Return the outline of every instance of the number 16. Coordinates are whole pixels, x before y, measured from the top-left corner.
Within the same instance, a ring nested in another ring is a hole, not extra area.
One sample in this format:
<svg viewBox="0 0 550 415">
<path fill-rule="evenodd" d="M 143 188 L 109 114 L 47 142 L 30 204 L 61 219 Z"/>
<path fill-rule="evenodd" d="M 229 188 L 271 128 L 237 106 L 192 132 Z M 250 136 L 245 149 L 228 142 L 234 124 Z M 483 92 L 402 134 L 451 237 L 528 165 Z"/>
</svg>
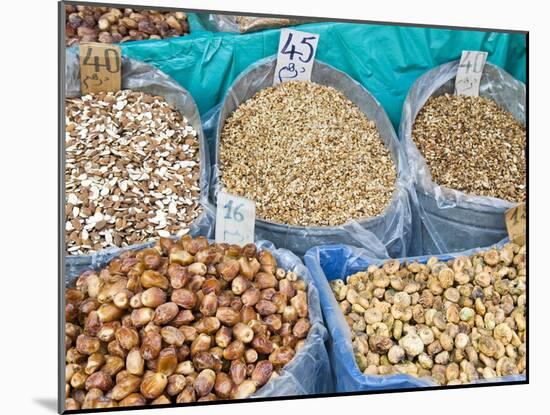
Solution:
<svg viewBox="0 0 550 415">
<path fill-rule="evenodd" d="M 237 222 L 241 222 L 244 220 L 244 216 L 240 210 L 243 206 L 243 203 L 242 203 L 238 205 L 233 209 L 233 200 L 229 200 L 224 206 L 224 209 L 227 209 L 224 219 L 232 219 L 236 221 Z"/>
</svg>

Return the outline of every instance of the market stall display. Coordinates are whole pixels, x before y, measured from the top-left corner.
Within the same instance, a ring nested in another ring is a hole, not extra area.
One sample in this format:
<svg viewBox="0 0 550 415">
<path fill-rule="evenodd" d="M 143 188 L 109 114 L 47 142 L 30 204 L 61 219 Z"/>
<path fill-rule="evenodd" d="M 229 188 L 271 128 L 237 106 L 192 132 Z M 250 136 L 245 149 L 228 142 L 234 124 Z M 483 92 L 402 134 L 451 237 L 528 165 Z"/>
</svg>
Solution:
<svg viewBox="0 0 550 415">
<path fill-rule="evenodd" d="M 310 250 L 305 257 L 305 262 L 320 292 L 321 303 L 330 336 L 331 361 L 335 372 L 336 390 L 342 392 L 393 389 L 441 385 L 456 385 L 468 383 L 514 381 L 525 379 L 526 365 L 526 309 L 527 259 L 525 246 L 503 242 L 494 247 L 432 257 L 416 257 L 391 260 L 372 259 L 364 250 L 342 245 L 317 247 Z"/>
<path fill-rule="evenodd" d="M 525 85 L 497 66 L 490 63 L 485 64 L 481 77 L 479 97 L 454 97 L 455 80 L 460 61 L 454 61 L 439 66 L 427 72 L 417 80 L 411 88 L 404 103 L 400 129 L 400 136 L 417 192 L 412 196 L 418 200 L 413 204 L 416 210 L 415 216 L 421 219 L 423 225 L 417 230 L 419 242 L 415 254 L 434 254 L 464 250 L 477 246 L 486 246 L 497 242 L 507 235 L 503 213 L 516 203 L 524 200 L 526 193 L 526 137 L 525 133 L 526 111 L 526 90 Z"/>
<path fill-rule="evenodd" d="M 67 233 L 64 250 L 71 248 L 70 254 L 65 261 L 66 276 L 75 276 L 94 265 L 94 256 L 90 254 L 99 250 L 108 250 L 134 243 L 142 243 L 164 234 L 167 226 L 176 233 L 198 234 L 211 227 L 210 221 L 204 213 L 192 220 L 201 210 L 207 193 L 209 174 L 205 168 L 209 150 L 205 144 L 198 111 L 192 96 L 160 71 L 146 64 L 122 57 L 122 91 L 114 94 L 104 94 L 108 102 L 116 97 L 125 98 L 115 103 L 104 102 L 101 112 L 95 106 L 91 96 L 82 102 L 78 54 L 68 50 L 66 56 L 66 96 L 90 110 L 89 115 L 74 113 L 78 120 L 66 119 L 66 128 L 81 132 L 73 139 L 70 131 L 66 131 L 65 177 L 66 199 L 65 211 L 67 220 L 63 227 Z M 94 126 L 99 131 L 88 131 L 88 124 L 92 125 L 95 114 L 112 126 L 101 133 L 101 124 Z M 86 147 L 93 157 L 86 161 L 78 155 Z M 105 149 L 90 148 L 101 140 L 105 140 Z M 93 244 L 84 243 L 91 233 L 96 234 Z M 106 164 L 97 169 L 93 162 L 96 158 Z M 153 97 L 151 103 L 131 102 L 136 98 L 149 100 Z M 99 201 L 110 206 L 105 209 L 99 208 Z M 161 153 L 156 150 L 159 143 L 165 147 Z M 148 204 L 142 196 L 151 193 Z M 174 201 L 178 210 L 172 214 Z M 112 113 L 107 113 L 107 108 L 113 108 Z M 97 200 L 89 198 L 97 194 Z M 78 251 L 88 253 L 75 255 Z M 132 97 L 129 103 L 125 96 Z M 65 109 L 71 112 L 70 105 Z M 181 184 L 174 188 L 174 183 Z"/>
<path fill-rule="evenodd" d="M 360 219 L 380 215 L 391 201 L 397 174 L 390 153 L 384 145 L 374 122 L 368 119 L 357 106 L 334 88 L 312 83 L 295 81 L 262 90 L 240 105 L 226 120 L 220 138 L 220 175 L 223 186 L 229 192 L 250 198 L 256 202 L 256 212 L 260 218 L 274 222 L 303 226 L 339 226 L 352 219 Z"/>
<path fill-rule="evenodd" d="M 66 370 L 67 408 L 80 409 L 245 398 L 251 396 L 280 396 L 327 391 L 331 384 L 326 378 L 330 373 L 324 342 L 326 335 L 322 322 L 317 291 L 301 261 L 288 251 L 275 249 L 270 243 L 250 244 L 243 247 L 225 244 L 211 244 L 203 237 L 193 238 L 186 236 L 178 240 L 162 238 L 149 248 L 124 250 L 115 255 L 99 255 L 95 269 L 88 270 L 68 283 L 66 290 Z M 308 370 L 324 375 L 319 379 L 309 379 L 305 374 Z"/>
<path fill-rule="evenodd" d="M 418 114 L 413 125 L 412 138 L 429 167 L 433 180 L 440 185 L 466 193 L 503 199 L 512 202 L 525 202 L 526 190 L 526 136 L 525 127 L 512 114 L 498 106 L 496 102 L 488 98 L 445 94 L 429 98 Z"/>
<path fill-rule="evenodd" d="M 310 247 L 325 243 L 352 243 L 371 249 L 376 256 L 399 256 L 405 254 L 410 237 L 411 218 L 408 192 L 412 189 L 408 169 L 392 126 L 383 109 L 367 90 L 345 74 L 317 60 L 313 63 L 311 83 L 289 82 L 274 88 L 272 83 L 277 59 L 272 56 L 257 63 L 238 77 L 225 97 L 217 121 L 209 201 L 214 207 L 218 190 L 224 189 L 251 197 L 259 207 L 255 231 L 257 239 L 271 238 L 274 243 L 302 255 Z M 305 106 L 304 95 L 310 98 Z"/>
<path fill-rule="evenodd" d="M 128 90 L 69 98 L 66 103 L 66 156 L 65 175 L 67 196 L 65 234 L 68 254 L 77 255 L 85 254 L 107 248 L 126 246 L 160 236 L 181 235 L 189 230 L 190 225 L 200 214 L 199 195 L 200 164 L 199 155 L 199 143 L 197 133 L 187 120 L 162 97 Z"/>
<path fill-rule="evenodd" d="M 525 334 L 526 322 L 525 317 L 526 289 L 525 246 L 510 244 L 498 250 L 492 249 L 470 257 L 462 256 L 446 262 L 433 257 L 425 264 L 414 262 L 400 265 L 397 260 L 387 261 L 381 266 L 371 266 L 367 270 L 349 276 L 346 283 L 340 279 L 331 281 L 331 287 L 351 330 L 356 359 L 359 369 L 368 375 L 404 373 L 420 377 L 431 377 L 439 384 L 453 385 L 502 376 L 525 374 L 526 361 Z"/>
<path fill-rule="evenodd" d="M 275 29 L 308 22 L 294 19 L 67 5 L 65 11 L 66 46 L 65 52 L 65 117 L 62 137 L 65 202 L 62 240 L 64 325 L 61 358 L 65 358 L 65 409 L 72 410 L 286 396 L 525 381 L 527 372 L 527 250 L 524 233 L 526 208 L 519 209 L 508 243 L 504 213 L 517 203 L 527 201 L 527 124 L 525 74 L 525 40 L 518 34 L 486 33 L 364 24 L 317 22 L 289 31 Z M 487 51 L 478 96 L 454 95 L 460 52 L 474 46 Z M 299 81 L 292 80 L 293 58 L 305 57 L 297 37 L 311 52 Z M 235 226 L 247 236 L 241 244 L 225 243 L 228 226 Z M 85 80 L 96 75 L 93 94 L 80 76 Z M 117 63 L 116 83 L 108 53 Z M 403 38 L 417 48 L 403 48 Z"/>
</svg>

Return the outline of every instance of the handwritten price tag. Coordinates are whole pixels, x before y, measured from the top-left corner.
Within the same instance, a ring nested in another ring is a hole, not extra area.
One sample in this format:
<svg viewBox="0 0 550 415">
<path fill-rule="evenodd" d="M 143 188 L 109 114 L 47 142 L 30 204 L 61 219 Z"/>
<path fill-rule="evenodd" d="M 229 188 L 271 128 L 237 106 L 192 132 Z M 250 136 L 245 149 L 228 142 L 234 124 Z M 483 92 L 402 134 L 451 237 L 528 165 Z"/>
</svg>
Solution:
<svg viewBox="0 0 550 415">
<path fill-rule="evenodd" d="M 487 56 L 487 52 L 475 51 L 463 51 L 457 73 L 455 83 L 455 95 L 475 96 L 479 96 L 479 90 L 480 82 Z"/>
<path fill-rule="evenodd" d="M 506 211 L 505 216 L 505 220 L 510 240 L 521 245 L 525 244 L 526 240 L 526 203 L 521 203 Z"/>
<path fill-rule="evenodd" d="M 223 242 L 241 245 L 254 242 L 255 208 L 255 203 L 249 199 L 219 191 L 217 200 L 216 227 L 215 240 L 219 243 Z"/>
<path fill-rule="evenodd" d="M 293 80 L 308 81 L 311 79 L 311 73 L 319 37 L 319 35 L 288 29 L 281 29 L 278 51 L 277 62 L 274 77 L 274 85 Z"/>
<path fill-rule="evenodd" d="M 80 45 L 80 69 L 81 89 L 82 95 L 106 91 L 117 91 L 121 89 L 121 60 L 120 47 L 101 43 L 85 43 Z"/>
</svg>

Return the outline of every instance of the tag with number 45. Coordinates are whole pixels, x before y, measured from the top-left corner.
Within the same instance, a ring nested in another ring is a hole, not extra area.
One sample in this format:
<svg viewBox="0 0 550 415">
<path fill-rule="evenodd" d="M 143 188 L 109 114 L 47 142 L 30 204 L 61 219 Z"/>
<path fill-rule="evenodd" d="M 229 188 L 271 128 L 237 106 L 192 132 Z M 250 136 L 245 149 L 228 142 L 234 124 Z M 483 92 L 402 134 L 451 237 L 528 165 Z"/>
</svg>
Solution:
<svg viewBox="0 0 550 415">
<path fill-rule="evenodd" d="M 216 233 L 215 238 L 217 243 L 225 242 L 231 244 L 243 245 L 254 242 L 255 208 L 255 203 L 249 199 L 219 191 L 217 201 L 216 224 Z"/>
<path fill-rule="evenodd" d="M 288 29 L 281 29 L 276 66 L 273 84 L 276 85 L 283 82 L 295 80 L 300 81 L 309 81 L 311 78 L 311 73 L 315 56 L 319 35 Z"/>
</svg>

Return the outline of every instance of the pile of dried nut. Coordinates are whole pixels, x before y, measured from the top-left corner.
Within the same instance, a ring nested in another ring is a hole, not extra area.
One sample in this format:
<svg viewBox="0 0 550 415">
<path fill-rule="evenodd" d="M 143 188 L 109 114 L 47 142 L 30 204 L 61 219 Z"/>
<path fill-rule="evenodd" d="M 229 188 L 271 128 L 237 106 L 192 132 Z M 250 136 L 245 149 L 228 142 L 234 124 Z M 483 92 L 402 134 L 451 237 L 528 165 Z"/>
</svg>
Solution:
<svg viewBox="0 0 550 415">
<path fill-rule="evenodd" d="M 239 27 L 239 31 L 242 33 L 247 33 L 259 30 L 266 29 L 282 27 L 300 23 L 296 19 L 282 18 L 275 18 L 252 16 L 236 16 L 235 20 Z"/>
<path fill-rule="evenodd" d="M 65 226 L 66 244 L 69 254 L 83 254 L 111 247 L 120 247 L 147 241 L 158 236 L 182 235 L 189 231 L 188 225 L 200 214 L 199 194 L 200 167 L 198 134 L 184 117 L 161 97 L 128 90 L 88 95 L 78 98 L 66 99 L 66 160 L 65 171 L 66 193 L 66 222 Z"/>
<path fill-rule="evenodd" d="M 178 241 L 161 238 L 154 248 L 126 252 L 99 272 L 87 271 L 78 278 L 75 288 L 66 288 L 66 409 L 81 409 L 246 398 L 277 375 L 304 344 L 310 328 L 306 284 L 293 272 L 278 268 L 274 256 L 267 250 L 258 251 L 255 245 L 208 244 L 207 238 L 185 236 Z"/>
<path fill-rule="evenodd" d="M 430 98 L 418 114 L 413 127 L 412 137 L 429 166 L 432 177 L 437 184 L 471 194 L 494 197 L 514 202 L 523 202 L 526 197 L 526 128 L 514 118 L 512 114 L 498 106 L 496 102 L 488 98 L 451 95 L 447 94 Z"/>
<path fill-rule="evenodd" d="M 264 89 L 242 104 L 226 121 L 221 132 L 220 153 L 220 171 L 222 184 L 230 192 L 256 201 L 256 212 L 260 218 L 280 223 L 303 226 L 336 226 L 353 219 L 358 219 L 379 215 L 389 203 L 395 188 L 396 170 L 391 155 L 382 141 L 374 122 L 369 120 L 355 104 L 334 88 L 310 82 L 295 81 Z"/>
<path fill-rule="evenodd" d="M 400 373 L 421 377 L 430 377 L 440 385 L 455 385 L 503 376 L 526 374 L 526 247 L 510 243 L 499 249 L 491 249 L 468 257 L 462 256 L 443 263 L 433 256 L 425 265 L 415 262 L 400 265 L 399 260 L 389 260 L 381 267 L 372 265 L 365 271 L 350 276 L 347 281 L 335 280 L 330 283 L 351 330 L 353 349 L 358 368 L 368 375 L 386 375 Z"/>
<path fill-rule="evenodd" d="M 186 14 L 182 12 L 167 12 L 152 10 L 123 9 L 119 8 L 66 5 L 66 45 L 70 46 L 81 42 L 118 43 L 133 40 L 158 39 L 182 36 L 190 31 Z"/>
</svg>

